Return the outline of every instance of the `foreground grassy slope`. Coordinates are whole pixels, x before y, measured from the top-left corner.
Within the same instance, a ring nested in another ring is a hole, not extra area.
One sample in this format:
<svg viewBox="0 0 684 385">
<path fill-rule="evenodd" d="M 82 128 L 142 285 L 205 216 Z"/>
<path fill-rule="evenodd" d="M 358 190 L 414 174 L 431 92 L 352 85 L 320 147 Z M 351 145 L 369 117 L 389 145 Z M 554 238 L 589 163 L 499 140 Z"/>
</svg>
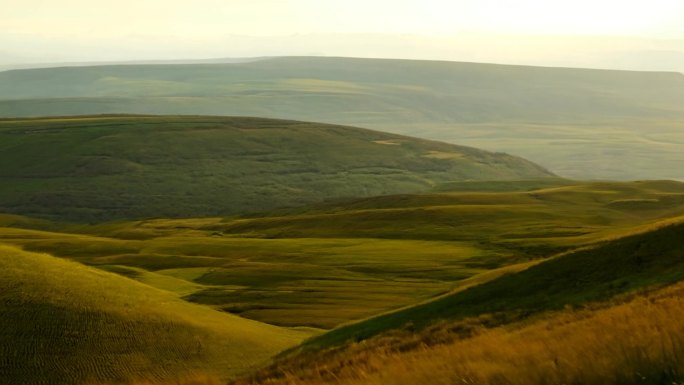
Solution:
<svg viewBox="0 0 684 385">
<path fill-rule="evenodd" d="M 684 274 L 684 216 L 645 226 L 632 234 L 558 256 L 494 278 L 427 302 L 339 328 L 305 342 L 303 348 L 283 357 L 273 365 L 237 382 L 241 384 L 412 384 L 416 383 L 467 384 L 676 384 L 684 379 L 682 301 Z"/>
<path fill-rule="evenodd" d="M 180 377 L 199 371 L 222 377 L 233 376 L 266 361 L 275 353 L 300 341 L 306 334 L 243 319 L 183 301 L 170 294 L 122 277 L 43 254 L 30 253 L 0 245 L 0 313 L 2 317 L 0 332 L 0 376 L 4 385 L 82 384 L 88 381 L 119 381 L 141 378 L 159 379 Z"/>
<path fill-rule="evenodd" d="M 663 227 L 603 243 L 597 246 L 568 253 L 533 266 L 523 271 L 508 275 L 430 302 L 339 328 L 308 342 L 308 346 L 330 346 L 352 340 L 365 339 L 392 329 L 400 328 L 410 323 L 413 327 L 421 329 L 438 320 L 445 319 L 456 320 L 488 314 L 499 314 L 502 319 L 524 317 L 544 311 L 561 309 L 567 306 L 578 306 L 593 301 L 606 300 L 613 296 L 648 287 L 671 284 L 684 279 L 684 221 L 680 219 Z"/>
<path fill-rule="evenodd" d="M 239 373 L 304 338 L 305 334 L 230 316 L 186 301 L 192 301 L 274 324 L 328 327 L 422 301 L 417 305 L 338 328 L 308 341 L 299 352 L 257 374 L 256 381 L 272 377 L 293 384 L 357 381 L 360 368 L 366 381 L 406 383 L 381 368 L 399 372 L 408 358 L 429 369 L 405 375 L 431 384 L 432 373 L 458 373 L 449 357 L 465 348 L 482 347 L 481 355 L 464 362 L 476 369 L 478 357 L 498 357 L 483 376 L 512 373 L 503 363 L 526 340 L 533 348 L 515 367 L 540 359 L 563 362 L 594 354 L 572 355 L 573 350 L 591 351 L 591 345 L 578 331 L 620 342 L 606 367 L 623 368 L 626 363 L 653 370 L 643 376 L 676 381 L 679 368 L 668 364 L 679 348 L 656 349 L 659 355 L 629 357 L 645 349 L 643 341 L 674 342 L 681 324 L 676 322 L 677 295 L 668 295 L 659 314 L 674 317 L 639 319 L 610 335 L 599 331 L 622 314 L 634 314 L 639 309 L 627 309 L 628 313 L 593 313 L 594 303 L 683 280 L 684 183 L 665 181 L 621 183 L 554 181 L 509 181 L 515 192 L 449 191 L 461 184 L 440 186 L 437 193 L 380 197 L 332 203 L 254 217 L 171 219 L 61 226 L 53 223 L 12 215 L 0 216 L 1 242 L 22 248 L 3 247 L 0 264 L 0 305 L 7 316 L 1 332 L 0 359 L 5 376 L 15 382 L 43 384 L 46 375 L 64 379 L 66 384 L 147 376 L 158 382 L 199 372 L 224 378 Z M 546 378 L 578 379 L 591 384 L 590 377 L 572 377 L 580 371 L 525 371 Z M 586 313 L 570 311 L 549 323 L 533 324 L 550 311 L 587 308 Z M 577 337 L 563 347 L 540 342 L 567 333 Z M 99 267 L 104 272 L 30 251 L 40 251 Z M 495 339 L 512 344 L 502 352 L 485 343 Z M 427 361 L 443 363 L 445 371 L 431 371 Z M 474 336 L 472 344 L 443 347 Z M 633 329 L 642 326 L 658 332 L 638 334 Z M 434 345 L 444 345 L 428 352 L 433 361 L 420 352 Z M 562 250 L 566 253 L 547 260 L 539 258 Z M 623 384 L 635 374 L 624 372 Z M 445 295 L 429 301 L 425 300 L 448 291 Z M 485 188 L 503 190 L 499 184 Z M 644 338 L 624 339 L 627 334 Z M 533 381 L 520 374 L 520 381 Z M 614 377 L 616 370 L 603 371 Z M 344 344 L 362 339 L 368 342 Z"/>
<path fill-rule="evenodd" d="M 101 113 L 134 113 L 235 115 L 308 120 L 359 126 L 463 144 L 521 155 L 567 177 L 616 179 L 653 178 L 684 178 L 680 166 L 684 152 L 680 129 L 684 116 L 684 78 L 682 74 L 552 68 L 445 62 L 335 58 L 289 57 L 234 64 L 106 66 L 25 70 L 0 72 L 0 116 L 79 115 Z"/>
<path fill-rule="evenodd" d="M 684 353 L 684 284 L 679 284 L 631 297 L 619 297 L 608 302 L 594 303 L 583 309 L 567 309 L 530 320 L 486 330 L 487 316 L 460 322 L 446 322 L 418 333 L 405 332 L 391 333 L 360 344 L 351 344 L 343 348 L 286 362 L 276 372 L 264 373 L 236 382 L 240 384 L 302 385 L 317 384 L 364 385 L 378 384 L 405 385 L 411 384 L 536 385 L 561 384 L 612 385 L 645 384 L 649 385 L 680 384 L 684 379 L 684 362 L 681 358 Z"/>
<path fill-rule="evenodd" d="M 0 120 L 0 211 L 62 219 L 99 221 L 118 218 L 197 216 L 220 215 L 298 205 L 339 197 L 354 197 L 426 190 L 438 183 L 456 180 L 515 179 L 551 176 L 546 170 L 517 157 L 458 146 L 355 128 L 309 123 L 251 118 L 154 116 L 98 116 L 94 117 Z"/>
</svg>

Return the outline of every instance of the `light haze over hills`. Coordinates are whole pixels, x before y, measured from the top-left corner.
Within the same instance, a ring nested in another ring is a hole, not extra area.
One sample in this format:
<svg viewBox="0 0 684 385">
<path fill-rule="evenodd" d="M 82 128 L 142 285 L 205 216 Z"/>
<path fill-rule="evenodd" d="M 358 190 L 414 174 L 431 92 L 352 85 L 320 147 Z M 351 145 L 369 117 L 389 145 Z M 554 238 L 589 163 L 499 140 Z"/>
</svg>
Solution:
<svg viewBox="0 0 684 385">
<path fill-rule="evenodd" d="M 4 0 L 0 20 L 0 69 L 22 64 L 162 60 L 308 55 L 395 58 L 618 69 L 684 71 L 684 4 L 678 1 L 660 0 L 646 2 L 608 0 L 596 1 L 551 2 L 538 0 L 504 1 L 446 0 L 360 1 L 267 0 L 235 1 L 198 0 L 193 2 L 152 0 L 141 2 L 131 0 L 90 2 L 81 0 L 59 2 Z"/>
<path fill-rule="evenodd" d="M 684 179 L 684 150 L 680 132 L 684 114 L 684 73 L 614 71 L 426 61 L 307 57 L 281 57 L 240 63 L 212 64 L 100 66 L 6 71 L 0 73 L 0 117 L 77 115 L 109 113 L 222 115 L 269 117 L 350 125 L 460 144 L 522 156 L 564 177 L 600 179 Z"/>
</svg>

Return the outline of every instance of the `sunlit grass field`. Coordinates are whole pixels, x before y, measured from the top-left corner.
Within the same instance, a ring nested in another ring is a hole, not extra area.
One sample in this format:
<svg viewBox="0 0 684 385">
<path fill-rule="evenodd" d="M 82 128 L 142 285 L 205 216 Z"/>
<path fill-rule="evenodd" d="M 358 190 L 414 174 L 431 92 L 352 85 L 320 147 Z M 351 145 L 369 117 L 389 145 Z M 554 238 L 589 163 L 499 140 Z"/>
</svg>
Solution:
<svg viewBox="0 0 684 385">
<path fill-rule="evenodd" d="M 467 285 L 440 298 L 343 326 L 313 338 L 282 356 L 272 365 L 237 382 L 241 384 L 419 384 L 679 384 L 684 378 L 684 338 L 684 320 L 681 313 L 684 273 L 684 216 L 654 224 L 640 227 L 631 234 L 523 266 L 510 266 L 504 274 L 489 273 L 477 277 L 476 285 Z"/>
<path fill-rule="evenodd" d="M 680 283 L 670 287 L 603 303 L 596 303 L 581 309 L 567 309 L 530 320 L 487 329 L 485 317 L 459 323 L 444 322 L 421 332 L 402 331 L 360 344 L 352 344 L 340 350 L 322 354 L 323 360 L 310 356 L 310 360 L 282 366 L 279 376 L 241 380 L 237 384 L 307 385 L 322 384 L 357 385 L 461 384 L 484 385 L 523 385 L 576 384 L 595 385 L 618 384 L 680 384 L 684 379 L 684 285 Z"/>
<path fill-rule="evenodd" d="M 304 384 L 331 380 L 325 371 L 312 374 L 295 365 L 336 365 L 331 359 L 369 361 L 341 371 L 336 381 L 395 381 L 381 370 L 385 366 L 400 374 L 404 360 L 416 361 L 416 372 L 405 377 L 427 382 L 433 364 L 419 364 L 434 344 L 435 357 L 452 355 L 447 343 L 468 343 L 460 337 L 480 338 L 474 345 L 501 338 L 503 355 L 522 343 L 514 335 L 529 333 L 530 353 L 546 357 L 568 353 L 554 350 L 541 352 L 533 335 L 540 331 L 572 333 L 553 324 L 581 325 L 581 318 L 597 318 L 586 326 L 588 334 L 600 327 L 603 313 L 581 313 L 587 304 L 682 280 L 681 219 L 684 214 L 684 184 L 665 181 L 619 183 L 555 181 L 510 181 L 508 185 L 449 184 L 430 194 L 389 196 L 340 201 L 260 215 L 111 222 L 93 225 L 57 223 L 13 215 L 0 215 L 1 281 L 0 305 L 10 321 L 3 324 L 0 363 L 9 384 L 53 384 L 52 378 L 75 385 L 139 381 L 143 384 L 213 384 L 266 365 L 271 357 L 290 348 L 283 361 L 256 373 L 255 380 L 273 377 Z M 512 368 L 493 366 L 476 379 L 485 384 L 496 383 L 497 374 L 523 367 L 521 363 Z M 540 370 L 541 384 L 562 374 Z M 348 341 L 369 340 L 359 354 Z M 638 363 L 670 359 L 668 351 Z M 544 325 L 548 312 L 566 312 Z M 604 368 L 622 366 L 623 358 L 617 357 Z M 394 341 L 376 352 L 375 341 Z M 581 338 L 572 345 L 585 349 Z M 666 378 L 676 379 L 677 367 Z M 519 359 L 533 362 L 538 356 Z"/>
<path fill-rule="evenodd" d="M 684 302 L 682 256 L 684 219 L 680 217 L 640 227 L 632 235 L 604 242 L 599 246 L 566 254 L 546 261 L 532 262 L 521 269 L 509 269 L 506 275 L 496 275 L 474 282 L 484 287 L 465 288 L 453 296 L 468 296 L 469 291 L 488 291 L 487 287 L 503 287 L 498 297 L 492 293 L 471 303 L 462 302 L 464 314 L 472 310 L 471 316 L 449 319 L 429 308 L 430 302 L 408 310 L 425 317 L 422 324 L 387 325 L 382 333 L 361 342 L 350 341 L 337 347 L 291 352 L 280 357 L 274 365 L 233 381 L 232 385 L 311 385 L 315 384 L 366 385 L 442 384 L 505 385 L 580 384 L 593 385 L 680 384 L 684 379 Z M 187 380 L 141 382 L 134 385 L 213 385 L 219 383 L 215 377 L 200 374 Z M 503 300 L 516 310 L 512 314 L 480 306 L 480 300 L 492 303 Z M 520 312 L 527 302 L 539 304 L 541 312 Z M 553 303 L 544 303 L 545 293 L 538 285 L 546 286 Z M 438 308 L 449 311 L 443 300 L 437 300 Z M 627 284 L 614 285 L 621 280 Z"/>
<path fill-rule="evenodd" d="M 273 355 L 296 344 L 309 335 L 308 331 L 281 328 L 241 318 L 184 301 L 169 292 L 157 289 L 117 275 L 44 254 L 31 253 L 7 246 L 0 246 L 0 312 L 3 318 L 0 334 L 0 381 L 6 385 L 43 384 L 82 384 L 87 381 L 125 381 L 140 378 L 171 379 L 197 372 L 209 373 L 218 378 L 227 378 L 262 365 Z"/>
</svg>

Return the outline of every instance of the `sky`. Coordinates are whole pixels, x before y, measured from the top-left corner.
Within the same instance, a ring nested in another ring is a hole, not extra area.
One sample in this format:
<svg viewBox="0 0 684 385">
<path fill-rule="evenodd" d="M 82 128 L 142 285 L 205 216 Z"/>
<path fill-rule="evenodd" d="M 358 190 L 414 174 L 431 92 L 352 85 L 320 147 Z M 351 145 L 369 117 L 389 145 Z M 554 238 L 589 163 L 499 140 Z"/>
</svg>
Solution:
<svg viewBox="0 0 684 385">
<path fill-rule="evenodd" d="M 43 62 L 138 60 L 291 55 L 363 56 L 522 63 L 537 64 L 545 61 L 550 65 L 579 65 L 588 61 L 590 66 L 659 66 L 684 69 L 684 1 L 680 0 L 507 0 L 164 0 L 0 0 L 0 64 Z M 638 58 L 648 53 L 656 55 L 645 64 Z M 597 56 L 595 64 L 590 61 L 593 54 Z"/>
</svg>

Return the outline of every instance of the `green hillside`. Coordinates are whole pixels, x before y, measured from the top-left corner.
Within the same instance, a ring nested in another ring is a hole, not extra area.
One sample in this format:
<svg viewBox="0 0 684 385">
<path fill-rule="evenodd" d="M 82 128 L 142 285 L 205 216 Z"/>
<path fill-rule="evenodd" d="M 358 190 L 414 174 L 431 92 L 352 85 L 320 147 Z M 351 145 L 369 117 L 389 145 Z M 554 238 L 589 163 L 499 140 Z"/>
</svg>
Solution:
<svg viewBox="0 0 684 385">
<path fill-rule="evenodd" d="M 330 383 L 349 385 L 438 383 L 501 384 L 511 385 L 560 383 L 603 384 L 651 384 L 680 383 L 684 375 L 681 355 L 684 350 L 682 311 L 682 295 L 684 288 L 684 217 L 680 216 L 626 230 L 602 241 L 542 260 L 510 266 L 466 279 L 453 292 L 425 302 L 342 326 L 308 340 L 298 348 L 280 356 L 273 364 L 235 382 L 242 385 L 275 384 L 308 385 Z M 566 197 L 577 194 L 580 189 L 563 187 Z M 605 183 L 602 191 L 594 184 L 595 192 L 607 192 Z M 636 187 L 623 185 L 621 191 Z"/>
<path fill-rule="evenodd" d="M 644 232 L 605 242 L 594 247 L 574 251 L 535 265 L 519 272 L 508 274 L 465 290 L 419 305 L 339 328 L 307 342 L 307 346 L 326 346 L 352 340 L 365 339 L 378 334 L 410 324 L 411 328 L 421 329 L 440 320 L 457 320 L 489 314 L 494 314 L 493 325 L 527 317 L 543 311 L 577 307 L 590 302 L 604 301 L 618 295 L 646 288 L 664 286 L 684 280 L 684 224 L 681 219 Z"/>
<path fill-rule="evenodd" d="M 4 385 L 53 385 L 82 384 L 88 381 L 120 381 L 143 378 L 157 379 L 174 378 L 200 371 L 223 377 L 232 376 L 264 363 L 275 353 L 300 341 L 306 334 L 244 319 L 185 302 L 168 292 L 152 288 L 129 279 L 43 254 L 30 253 L 0 245 L 0 312 L 2 319 L 0 330 L 0 375 Z"/>
<path fill-rule="evenodd" d="M 282 57 L 245 63 L 177 65 L 126 65 L 19 70 L 0 72 L 0 117 L 117 113 L 232 115 L 306 120 L 358 126 L 461 144 L 519 155 L 536 162 L 565 177 L 615 179 L 684 179 L 681 165 L 684 144 L 680 138 L 681 123 L 684 119 L 684 74 L 554 68 L 447 62 L 340 58 Z"/>
<path fill-rule="evenodd" d="M 494 183 L 451 183 L 436 186 L 437 192 L 338 201 L 250 216 L 119 221 L 96 224 L 62 224 L 15 215 L 0 215 L 0 273 L 0 310 L 5 317 L 0 328 L 0 373 L 8 384 L 64 385 L 120 381 L 124 383 L 142 377 L 163 381 L 197 373 L 224 378 L 247 372 L 312 334 L 271 325 L 306 326 L 333 330 L 304 342 L 304 349 L 260 373 L 267 376 L 289 370 L 320 375 L 339 367 L 364 369 L 370 354 L 412 350 L 424 343 L 448 342 L 473 329 L 531 323 L 548 310 L 580 311 L 570 316 L 585 319 L 584 306 L 589 302 L 610 300 L 620 295 L 683 280 L 684 183 L 668 181 L 616 182 L 575 182 L 559 179 L 525 180 Z M 381 338 L 378 343 L 342 345 L 345 341 L 375 337 Z M 535 341 L 547 324 L 535 325 L 530 338 Z M 342 346 L 320 353 L 318 347 Z M 468 191 L 451 191 L 468 185 Z"/>
<path fill-rule="evenodd" d="M 124 218 L 165 217 L 196 217 L 270 210 L 279 207 L 290 207 L 328 199 L 426 191 L 439 183 L 463 180 L 516 179 L 552 176 L 549 172 L 523 159 L 508 155 L 356 128 L 310 123 L 252 118 L 155 116 L 94 116 L 90 117 L 0 120 L 0 212 L 13 213 L 64 220 L 97 221 Z"/>
<path fill-rule="evenodd" d="M 328 238 L 413 239 L 455 242 L 472 242 L 508 253 L 519 253 L 526 256 L 547 256 L 557 251 L 588 244 L 607 234 L 618 234 L 626 228 L 665 218 L 684 214 L 684 183 L 671 181 L 611 182 L 583 182 L 552 179 L 538 181 L 509 182 L 515 190 L 523 185 L 534 186 L 541 184 L 543 188 L 533 188 L 529 191 L 488 191 L 492 186 L 501 187 L 501 182 L 483 183 L 482 191 L 452 191 L 405 195 L 382 196 L 320 205 L 261 217 L 228 219 L 218 223 L 205 225 L 205 229 L 219 232 L 232 237 L 291 238 L 323 237 Z"/>
<path fill-rule="evenodd" d="M 573 384 L 594 385 L 651 385 L 680 384 L 684 379 L 684 362 L 681 358 L 684 351 L 684 282 L 592 303 L 585 307 L 567 308 L 518 321 L 511 319 L 501 326 L 501 314 L 487 314 L 458 321 L 443 321 L 421 331 L 410 327 L 390 331 L 375 338 L 322 351 L 313 351 L 279 360 L 277 364 L 230 383 L 236 385 L 318 385 L 322 384 L 361 385 L 389 384 L 398 385 L 428 384 L 519 385 Z"/>
</svg>

